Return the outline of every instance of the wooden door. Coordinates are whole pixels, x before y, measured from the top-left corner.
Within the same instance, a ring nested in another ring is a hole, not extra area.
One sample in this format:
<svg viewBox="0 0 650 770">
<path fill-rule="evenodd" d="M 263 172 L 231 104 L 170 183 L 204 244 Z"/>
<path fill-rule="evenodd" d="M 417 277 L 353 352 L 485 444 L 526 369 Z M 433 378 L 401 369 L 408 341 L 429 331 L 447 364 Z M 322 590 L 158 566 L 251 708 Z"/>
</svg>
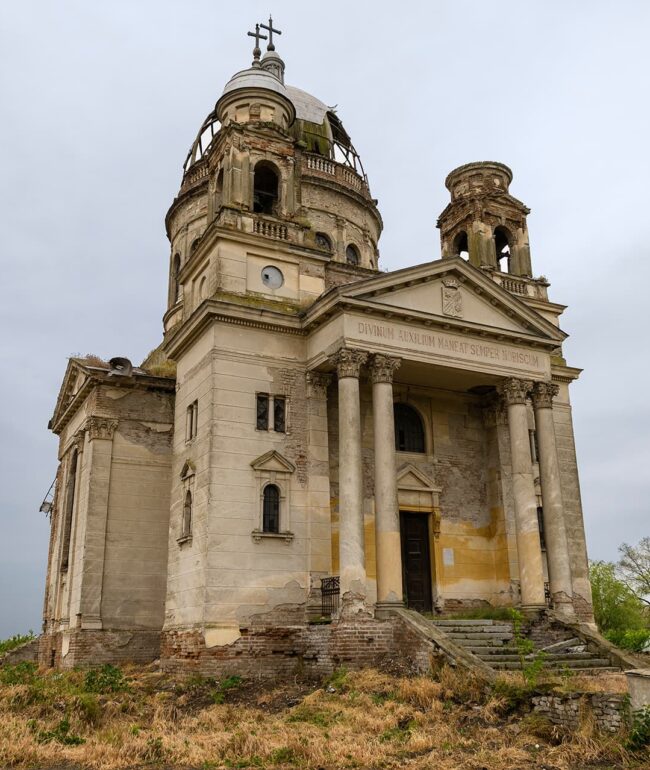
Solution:
<svg viewBox="0 0 650 770">
<path fill-rule="evenodd" d="M 402 512 L 400 516 L 404 590 L 407 607 L 422 612 L 432 612 L 432 584 L 428 524 L 428 514 Z"/>
</svg>

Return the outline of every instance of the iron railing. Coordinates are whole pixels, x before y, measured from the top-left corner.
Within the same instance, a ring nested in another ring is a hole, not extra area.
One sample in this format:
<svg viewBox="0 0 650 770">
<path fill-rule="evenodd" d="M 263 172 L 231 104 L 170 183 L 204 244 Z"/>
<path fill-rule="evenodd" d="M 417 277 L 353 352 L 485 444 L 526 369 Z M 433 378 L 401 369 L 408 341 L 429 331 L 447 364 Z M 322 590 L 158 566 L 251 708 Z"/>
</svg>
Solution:
<svg viewBox="0 0 650 770">
<path fill-rule="evenodd" d="M 333 576 L 321 579 L 321 612 L 323 616 L 331 616 L 337 613 L 339 608 L 340 590 L 340 576 Z"/>
</svg>

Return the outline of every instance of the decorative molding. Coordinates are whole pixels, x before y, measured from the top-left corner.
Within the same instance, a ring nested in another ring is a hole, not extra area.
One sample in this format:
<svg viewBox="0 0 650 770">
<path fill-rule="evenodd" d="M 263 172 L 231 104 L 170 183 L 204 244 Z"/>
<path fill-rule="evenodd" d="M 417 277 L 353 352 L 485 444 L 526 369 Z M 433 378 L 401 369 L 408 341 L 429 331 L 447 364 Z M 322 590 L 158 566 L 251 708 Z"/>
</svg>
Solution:
<svg viewBox="0 0 650 770">
<path fill-rule="evenodd" d="M 306 379 L 308 390 L 308 397 L 325 398 L 327 393 L 327 389 L 333 378 L 332 374 L 316 371 L 307 371 L 306 375 Z"/>
<path fill-rule="evenodd" d="M 343 347 L 329 359 L 330 363 L 336 367 L 337 373 L 339 379 L 347 377 L 359 378 L 361 368 L 368 358 L 368 354 L 360 350 Z"/>
<path fill-rule="evenodd" d="M 295 472 L 296 466 L 289 460 L 275 450 L 271 450 L 250 462 L 250 466 L 257 472 L 265 471 L 275 473 L 280 473 L 291 474 Z"/>
<path fill-rule="evenodd" d="M 462 296 L 459 287 L 458 281 L 453 278 L 443 278 L 441 290 L 442 292 L 442 309 L 443 315 L 459 318 L 462 318 Z"/>
<path fill-rule="evenodd" d="M 532 380 L 527 380 L 515 378 L 509 378 L 498 384 L 497 389 L 507 406 L 518 404 L 525 404 L 533 385 Z"/>
<path fill-rule="evenodd" d="M 265 532 L 256 528 L 251 534 L 254 541 L 258 543 L 265 539 L 283 540 L 286 544 L 290 543 L 294 540 L 295 536 L 294 532 L 287 531 L 275 533 L 269 532 Z"/>
<path fill-rule="evenodd" d="M 394 373 L 401 365 L 401 359 L 381 354 L 375 354 L 372 358 L 370 367 L 372 383 L 392 383 Z"/>
<path fill-rule="evenodd" d="M 106 440 L 112 440 L 113 436 L 118 424 L 117 420 L 103 417 L 93 416 L 86 421 L 84 428 L 88 431 L 89 436 L 89 440 L 99 439 Z"/>
<path fill-rule="evenodd" d="M 546 408 L 552 408 L 553 404 L 553 398 L 559 393 L 559 386 L 551 382 L 540 381 L 534 383 L 532 393 L 532 401 L 535 409 Z"/>
</svg>

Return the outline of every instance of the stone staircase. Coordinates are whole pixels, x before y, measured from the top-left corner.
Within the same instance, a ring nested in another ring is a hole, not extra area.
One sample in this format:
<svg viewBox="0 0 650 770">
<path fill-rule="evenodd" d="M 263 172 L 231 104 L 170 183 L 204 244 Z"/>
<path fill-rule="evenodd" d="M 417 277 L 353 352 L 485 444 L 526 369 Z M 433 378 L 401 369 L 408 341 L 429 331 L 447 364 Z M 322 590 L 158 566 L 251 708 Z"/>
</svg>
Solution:
<svg viewBox="0 0 650 770">
<path fill-rule="evenodd" d="M 604 651 L 571 635 L 569 630 L 543 620 L 536 623 L 523 625 L 521 634 L 532 641 L 536 652 L 544 651 L 543 667 L 547 671 L 560 673 L 569 670 L 577 674 L 595 674 L 603 672 L 619 672 L 620 668 L 614 665 Z M 454 642 L 476 656 L 494 670 L 521 670 L 521 660 L 516 647 L 512 622 L 477 619 L 436 619 L 429 621 Z"/>
</svg>

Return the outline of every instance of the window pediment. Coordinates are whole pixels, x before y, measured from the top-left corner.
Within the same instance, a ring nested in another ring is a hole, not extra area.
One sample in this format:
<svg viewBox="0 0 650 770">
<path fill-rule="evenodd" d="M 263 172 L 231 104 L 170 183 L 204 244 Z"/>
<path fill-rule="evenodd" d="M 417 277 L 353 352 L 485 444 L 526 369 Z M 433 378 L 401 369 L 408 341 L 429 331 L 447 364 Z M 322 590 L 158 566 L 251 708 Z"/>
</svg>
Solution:
<svg viewBox="0 0 650 770">
<path fill-rule="evenodd" d="M 399 489 L 404 489 L 420 491 L 435 492 L 439 492 L 440 490 L 429 477 L 412 464 L 408 462 L 398 470 L 397 477 L 397 485 Z"/>
<path fill-rule="evenodd" d="M 251 467 L 256 471 L 261 471 L 281 473 L 294 473 L 297 467 L 289 460 L 275 450 L 271 450 L 251 462 Z"/>
</svg>

